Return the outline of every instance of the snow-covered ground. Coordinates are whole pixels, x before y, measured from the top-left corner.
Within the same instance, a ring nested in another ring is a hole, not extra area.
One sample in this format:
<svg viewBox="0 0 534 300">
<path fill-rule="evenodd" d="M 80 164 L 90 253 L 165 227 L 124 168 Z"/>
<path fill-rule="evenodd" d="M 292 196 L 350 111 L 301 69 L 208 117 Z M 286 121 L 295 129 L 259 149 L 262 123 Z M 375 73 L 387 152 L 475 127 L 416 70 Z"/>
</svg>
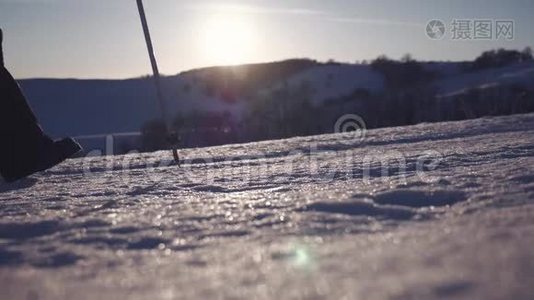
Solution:
<svg viewBox="0 0 534 300">
<path fill-rule="evenodd" d="M 345 133 L 248 144 L 185 150 L 183 154 L 188 160 L 183 167 L 160 166 L 170 155 L 166 152 L 138 155 L 72 160 L 54 169 L 13 185 L 0 184 L 0 299 L 423 299 L 446 298 L 471 299 L 534 299 L 534 114 L 371 130 L 363 141 Z"/>
</svg>

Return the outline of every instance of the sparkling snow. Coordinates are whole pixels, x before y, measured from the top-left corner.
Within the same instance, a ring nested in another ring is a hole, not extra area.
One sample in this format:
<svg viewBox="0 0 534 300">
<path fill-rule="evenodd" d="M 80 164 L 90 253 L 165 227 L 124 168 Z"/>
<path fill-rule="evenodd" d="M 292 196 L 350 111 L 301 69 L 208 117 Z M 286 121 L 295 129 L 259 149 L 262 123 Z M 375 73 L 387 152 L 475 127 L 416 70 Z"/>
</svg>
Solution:
<svg viewBox="0 0 534 300">
<path fill-rule="evenodd" d="M 457 298 L 462 299 L 534 299 L 534 114 L 525 115 L 371 130 L 362 143 L 348 134 L 336 134 L 181 151 L 187 160 L 182 168 L 168 166 L 169 152 L 71 160 L 52 170 L 11 185 L 0 183 L 0 299 L 415 299 Z"/>
</svg>

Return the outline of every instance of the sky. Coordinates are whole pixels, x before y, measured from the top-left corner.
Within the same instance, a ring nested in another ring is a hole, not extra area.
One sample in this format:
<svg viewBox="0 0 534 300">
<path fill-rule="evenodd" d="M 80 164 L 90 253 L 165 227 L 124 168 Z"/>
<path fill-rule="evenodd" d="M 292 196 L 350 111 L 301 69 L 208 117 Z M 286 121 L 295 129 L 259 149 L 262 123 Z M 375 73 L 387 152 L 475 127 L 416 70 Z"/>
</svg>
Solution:
<svg viewBox="0 0 534 300">
<path fill-rule="evenodd" d="M 265 62 L 304 57 L 325 61 L 332 59 L 341 62 L 353 62 L 372 59 L 383 54 L 398 59 L 407 53 L 420 60 L 466 60 L 474 58 L 483 51 L 499 47 L 521 49 L 527 46 L 534 47 L 534 0 L 447 0 L 328 0 L 241 0 L 217 1 L 145 0 L 145 7 L 160 70 L 167 76 L 191 69 L 210 66 Z M 0 0 L 0 26 L 4 31 L 4 54 L 7 67 L 16 78 L 129 78 L 149 74 L 151 70 L 135 0 Z M 495 31 L 495 20 L 513 20 L 513 40 L 495 39 L 495 32 L 489 40 L 453 40 L 452 23 L 454 19 L 465 20 L 491 20 Z M 442 39 L 436 40 L 428 37 L 425 30 L 429 21 L 434 19 L 443 20 L 447 32 Z"/>
</svg>

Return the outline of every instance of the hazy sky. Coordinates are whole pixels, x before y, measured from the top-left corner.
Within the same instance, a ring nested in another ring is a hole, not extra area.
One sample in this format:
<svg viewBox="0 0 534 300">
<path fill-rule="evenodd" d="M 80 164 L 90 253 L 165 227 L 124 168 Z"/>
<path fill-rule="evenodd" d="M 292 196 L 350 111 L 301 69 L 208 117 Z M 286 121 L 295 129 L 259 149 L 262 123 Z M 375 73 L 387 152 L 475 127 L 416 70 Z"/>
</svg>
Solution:
<svg viewBox="0 0 534 300">
<path fill-rule="evenodd" d="M 472 59 L 483 50 L 500 47 L 521 48 L 534 45 L 534 1 L 530 0 L 401 0 L 329 0 L 211 1 L 145 0 L 145 7 L 161 71 L 166 74 L 174 74 L 189 69 L 214 65 L 272 61 L 297 57 L 306 57 L 322 60 L 333 59 L 348 62 L 375 58 L 382 53 L 397 59 L 407 52 L 421 60 L 455 60 Z M 4 29 L 4 49 L 7 67 L 18 78 L 41 77 L 124 78 L 148 74 L 150 69 L 135 0 L 0 0 L 0 27 Z M 452 19 L 510 19 L 515 21 L 515 35 L 513 40 L 465 41 L 452 40 L 449 32 L 442 40 L 430 40 L 425 33 L 426 24 L 432 19 L 443 19 L 449 30 Z"/>
</svg>

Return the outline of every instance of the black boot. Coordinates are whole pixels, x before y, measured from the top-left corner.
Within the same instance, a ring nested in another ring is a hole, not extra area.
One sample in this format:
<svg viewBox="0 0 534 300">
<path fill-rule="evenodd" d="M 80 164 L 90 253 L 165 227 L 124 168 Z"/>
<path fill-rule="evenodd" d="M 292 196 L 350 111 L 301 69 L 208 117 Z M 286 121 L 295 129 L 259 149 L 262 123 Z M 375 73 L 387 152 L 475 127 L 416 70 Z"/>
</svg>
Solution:
<svg viewBox="0 0 534 300">
<path fill-rule="evenodd" d="M 19 144 L 2 151 L 8 156 L 1 159 L 0 173 L 6 182 L 10 183 L 21 179 L 38 172 L 46 170 L 55 166 L 82 150 L 81 146 L 71 138 L 53 141 L 44 136 L 41 139 L 24 141 L 23 144 Z M 23 148 L 29 146 L 31 148 Z"/>
</svg>

